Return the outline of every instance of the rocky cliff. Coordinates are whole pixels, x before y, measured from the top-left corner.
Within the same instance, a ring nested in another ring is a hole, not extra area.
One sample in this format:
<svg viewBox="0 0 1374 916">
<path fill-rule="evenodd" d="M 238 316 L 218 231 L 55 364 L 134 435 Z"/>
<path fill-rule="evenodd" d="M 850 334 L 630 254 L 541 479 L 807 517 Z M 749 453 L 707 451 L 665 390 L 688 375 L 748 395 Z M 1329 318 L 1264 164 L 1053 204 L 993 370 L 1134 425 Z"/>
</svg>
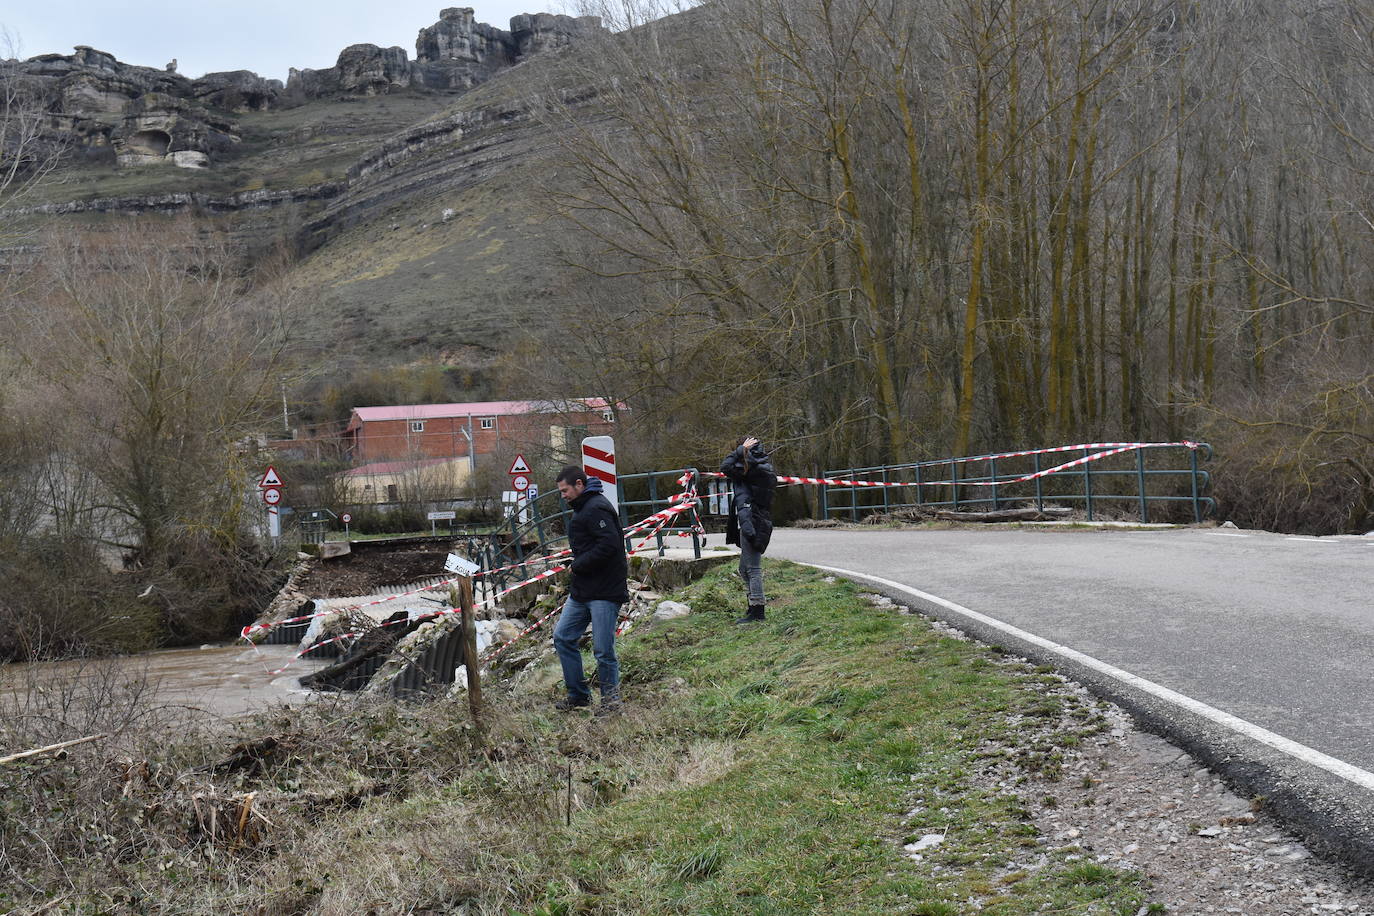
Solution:
<svg viewBox="0 0 1374 916">
<path fill-rule="evenodd" d="M 207 168 L 233 155 L 240 138 L 235 116 L 299 105 L 311 100 L 344 96 L 372 96 L 400 91 L 439 92 L 470 89 L 531 56 L 562 47 L 602 29 L 598 18 L 540 14 L 514 16 L 509 32 L 474 20 L 472 8 L 444 9 L 437 24 L 420 30 L 413 62 L 402 48 L 360 44 L 343 49 L 334 67 L 322 70 L 292 69 L 286 85 L 246 71 L 211 73 L 193 81 L 175 71 L 175 61 L 162 70 L 121 63 L 108 53 L 80 45 L 71 56 L 49 54 L 10 64 L 16 86 L 46 112 L 46 140 L 72 148 L 75 164 L 116 164 L 121 167 L 168 163 L 187 168 Z"/>
<path fill-rule="evenodd" d="M 93 139 L 109 130 L 103 153 L 74 157 L 58 180 L 43 185 L 42 202 L 11 214 L 39 225 L 63 223 L 97 231 L 125 231 L 121 214 L 151 220 L 188 213 L 221 230 L 249 259 L 290 250 L 292 283 L 309 294 L 294 322 L 302 339 L 318 343 L 322 364 L 376 366 L 398 359 L 438 358 L 481 366 L 525 329 L 559 318 L 580 279 L 565 264 L 566 227 L 549 219 L 548 193 L 571 180 L 540 101 L 553 85 L 570 105 L 595 107 L 579 53 L 545 53 L 576 42 L 601 26 L 594 21 L 540 15 L 515 17 L 509 33 L 476 23 L 462 10 L 448 10 L 438 24 L 422 31 L 417 61 L 407 62 L 401 50 L 354 45 L 330 71 L 316 71 L 309 87 L 298 74 L 289 89 L 240 70 L 189 80 L 173 72 L 127 67 L 95 51 L 28 62 L 46 67 L 51 92 L 104 92 L 102 107 L 84 104 Z M 212 168 L 197 170 L 118 167 L 111 144 L 122 140 L 128 115 L 150 92 L 181 120 L 168 131 L 180 143 L 198 118 L 207 137 L 218 130 Z"/>
</svg>

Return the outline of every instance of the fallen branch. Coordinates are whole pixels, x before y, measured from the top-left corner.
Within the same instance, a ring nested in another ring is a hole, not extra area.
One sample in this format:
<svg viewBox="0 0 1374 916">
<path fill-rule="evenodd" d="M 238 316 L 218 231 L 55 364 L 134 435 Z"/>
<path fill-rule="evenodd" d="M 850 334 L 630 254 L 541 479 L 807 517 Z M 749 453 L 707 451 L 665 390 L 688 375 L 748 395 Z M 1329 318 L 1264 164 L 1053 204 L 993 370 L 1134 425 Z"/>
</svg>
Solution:
<svg viewBox="0 0 1374 916">
<path fill-rule="evenodd" d="M 109 736 L 105 734 L 98 734 L 26 751 L 6 756 L 0 758 L 0 766 L 20 760 L 51 753 L 59 752 L 71 747 L 103 739 Z"/>
</svg>

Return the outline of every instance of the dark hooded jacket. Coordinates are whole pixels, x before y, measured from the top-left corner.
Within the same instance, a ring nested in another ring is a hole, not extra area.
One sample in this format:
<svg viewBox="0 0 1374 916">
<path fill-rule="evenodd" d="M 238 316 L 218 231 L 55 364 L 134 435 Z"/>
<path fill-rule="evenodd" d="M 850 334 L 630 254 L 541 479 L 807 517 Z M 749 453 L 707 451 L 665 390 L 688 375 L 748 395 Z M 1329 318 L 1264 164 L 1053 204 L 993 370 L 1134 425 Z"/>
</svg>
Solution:
<svg viewBox="0 0 1374 916">
<path fill-rule="evenodd" d="M 568 524 L 569 543 L 572 551 L 570 596 L 580 601 L 605 600 L 623 604 L 629 601 L 627 582 L 628 565 L 623 533 L 617 512 L 604 494 L 601 480 L 593 478 L 587 480 L 584 492 L 570 502 L 574 514 Z"/>
<path fill-rule="evenodd" d="M 747 454 L 742 444 L 722 462 L 720 470 L 733 485 L 733 494 L 727 526 L 727 543 L 739 545 L 743 536 L 760 554 L 766 551 L 773 531 L 772 506 L 777 477 L 771 464 L 771 458 L 757 443 Z"/>
</svg>

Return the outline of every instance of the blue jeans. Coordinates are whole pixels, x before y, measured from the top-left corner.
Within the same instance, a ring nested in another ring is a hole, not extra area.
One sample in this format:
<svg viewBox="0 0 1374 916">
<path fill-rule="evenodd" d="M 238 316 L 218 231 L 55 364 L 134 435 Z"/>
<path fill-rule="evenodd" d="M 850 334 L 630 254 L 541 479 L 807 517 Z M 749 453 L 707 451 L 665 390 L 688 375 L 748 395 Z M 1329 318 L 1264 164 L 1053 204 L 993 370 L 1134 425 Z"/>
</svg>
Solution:
<svg viewBox="0 0 1374 916">
<path fill-rule="evenodd" d="M 597 674 L 603 700 L 619 698 L 619 667 L 614 644 L 620 604 L 606 600 L 582 601 L 568 597 L 553 635 L 553 642 L 559 657 L 569 698 L 578 702 L 589 700 L 591 695 L 584 673 L 582 657 L 578 644 L 590 622 L 592 627 L 594 655 L 597 665 Z"/>
</svg>

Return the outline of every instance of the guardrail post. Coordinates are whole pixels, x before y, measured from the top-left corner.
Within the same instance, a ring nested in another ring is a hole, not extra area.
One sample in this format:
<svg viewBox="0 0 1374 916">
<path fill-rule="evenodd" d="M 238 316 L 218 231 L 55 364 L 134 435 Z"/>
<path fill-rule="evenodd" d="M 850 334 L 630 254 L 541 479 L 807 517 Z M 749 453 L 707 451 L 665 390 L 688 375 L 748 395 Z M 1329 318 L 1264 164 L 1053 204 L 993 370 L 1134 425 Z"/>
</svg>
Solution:
<svg viewBox="0 0 1374 916">
<path fill-rule="evenodd" d="M 889 481 L 889 471 L 887 467 L 882 468 L 882 481 L 884 485 L 882 488 L 883 506 L 883 510 L 885 514 L 890 512 L 890 496 L 889 492 L 890 488 L 886 485 Z"/>
<path fill-rule="evenodd" d="M 1196 448 L 1189 448 L 1191 460 L 1191 489 L 1195 518 L 1195 523 L 1200 524 L 1202 520 L 1202 515 L 1198 489 L 1198 461 Z"/>
<path fill-rule="evenodd" d="M 1044 508 L 1043 490 L 1042 486 L 1043 478 L 1036 475 L 1034 479 L 1035 487 L 1035 496 L 1037 511 L 1043 512 Z M 1033 461 L 1033 472 L 1037 475 L 1041 472 L 1039 452 L 1032 455 Z"/>
<path fill-rule="evenodd" d="M 828 496 L 830 488 L 828 484 L 820 486 L 819 503 L 820 513 L 823 520 L 830 520 L 830 512 Z"/>
<path fill-rule="evenodd" d="M 690 476 L 690 485 L 697 495 L 697 507 L 692 510 L 692 541 L 695 560 L 701 558 L 701 540 L 697 528 L 701 525 L 702 509 L 700 487 L 703 479 L 696 467 L 688 469 Z"/>
<path fill-rule="evenodd" d="M 524 556 L 518 529 L 518 512 L 512 512 L 510 519 L 510 523 L 512 540 L 516 561 L 520 563 L 524 563 Z"/>
<path fill-rule="evenodd" d="M 1000 504 L 998 494 L 997 481 L 998 477 L 996 467 L 996 457 L 988 459 L 990 478 L 992 482 L 991 490 L 992 494 L 993 510 L 996 511 L 1000 508 Z"/>
<path fill-rule="evenodd" d="M 537 552 L 541 554 L 545 552 L 545 547 L 547 539 L 542 522 L 542 516 L 538 504 L 538 498 L 530 501 L 530 508 L 534 518 L 538 541 Z"/>
<path fill-rule="evenodd" d="M 924 491 L 922 469 L 923 465 L 918 462 L 915 466 L 916 496 L 916 503 L 918 507 L 924 504 Z"/>
<path fill-rule="evenodd" d="M 951 499 L 952 508 L 958 510 L 960 505 L 958 482 L 957 462 L 954 458 L 950 458 Z"/>
<path fill-rule="evenodd" d="M 851 505 L 851 518 L 853 522 L 857 523 L 859 519 L 858 492 L 860 488 L 851 483 L 850 487 Z M 855 468 L 849 469 L 848 478 L 852 481 L 857 478 L 857 472 Z"/>
<path fill-rule="evenodd" d="M 1092 462 L 1085 462 L 1083 466 L 1083 474 L 1087 521 L 1094 521 L 1093 510 L 1091 472 L 1091 466 Z M 1088 449 L 1084 449 L 1084 458 L 1088 457 L 1090 453 Z"/>
<path fill-rule="evenodd" d="M 1142 523 L 1149 523 L 1148 512 L 1146 478 L 1144 464 L 1144 449 L 1136 449 L 1137 457 L 1137 474 L 1139 489 L 1140 518 Z"/>
</svg>

